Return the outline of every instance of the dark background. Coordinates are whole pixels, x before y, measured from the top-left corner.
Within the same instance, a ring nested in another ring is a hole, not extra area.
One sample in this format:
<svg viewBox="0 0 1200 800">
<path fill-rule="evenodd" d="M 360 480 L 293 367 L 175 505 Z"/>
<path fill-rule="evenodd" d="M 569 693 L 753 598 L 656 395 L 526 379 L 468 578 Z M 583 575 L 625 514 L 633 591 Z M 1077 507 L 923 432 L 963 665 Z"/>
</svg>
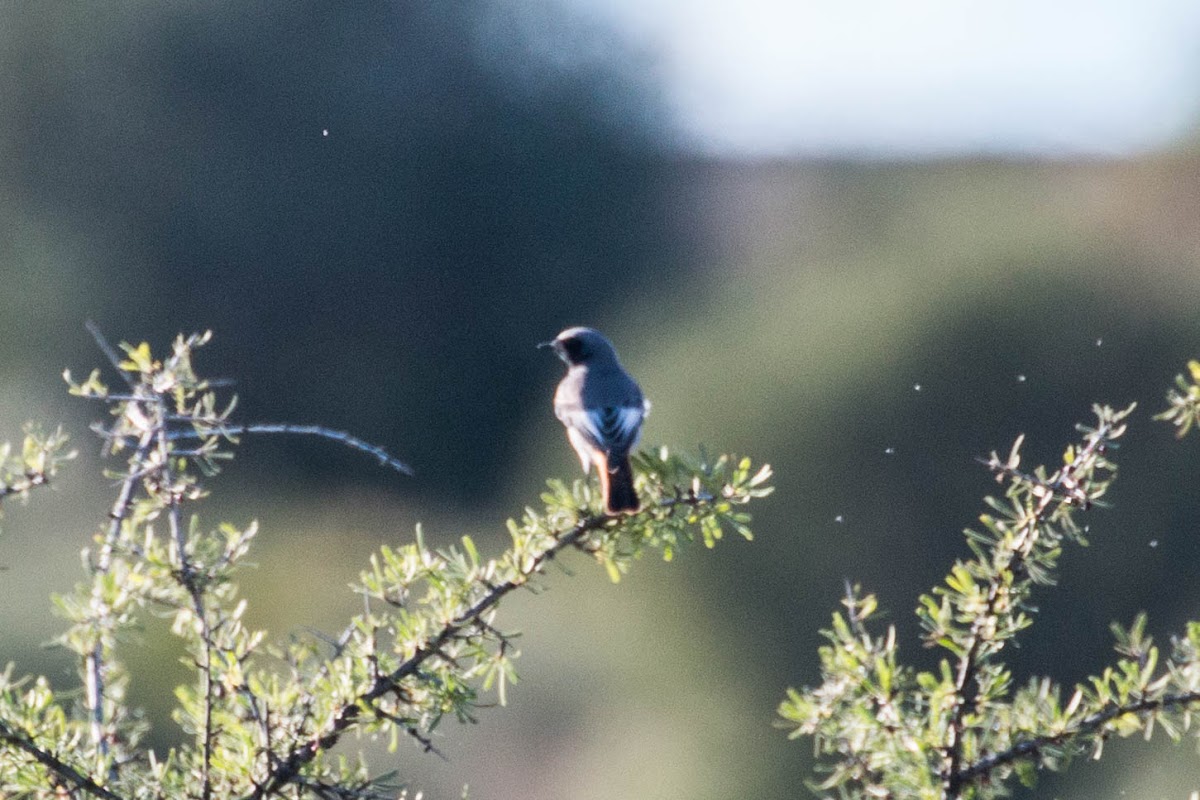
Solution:
<svg viewBox="0 0 1200 800">
<path fill-rule="evenodd" d="M 737 451 L 776 467 L 779 491 L 755 512 L 756 540 L 691 550 L 668 567 L 649 559 L 616 587 L 580 556 L 546 581 L 550 591 L 506 604 L 509 626 L 522 629 L 521 683 L 475 727 L 439 730 L 445 763 L 408 748 L 372 756 L 379 772 L 398 769 L 428 796 L 518 798 L 701 798 L 806 796 L 812 746 L 771 728 L 784 688 L 816 681 L 818 635 L 849 577 L 879 594 L 912 662 L 932 666 L 909 612 L 966 548 L 961 536 L 995 486 L 974 459 L 1027 433 L 1026 463 L 1055 462 L 1094 402 L 1138 404 L 1109 508 L 1089 513 L 1091 547 L 1066 551 L 1059 588 L 1040 592 L 1041 617 L 1011 656 L 1017 674 L 1080 680 L 1112 659 L 1108 624 L 1146 610 L 1161 641 L 1198 613 L 1197 444 L 1152 421 L 1175 374 L 1200 353 L 1200 155 L 1191 143 L 1126 160 L 725 161 L 677 151 L 650 59 L 602 28 L 547 6 L 544 35 L 591 57 L 556 66 L 494 3 L 385 4 L 11 5 L 0 13 L 0 425 L 11 440 L 27 418 L 68 427 L 82 452 L 52 493 L 5 514 L 0 560 L 0 658 L 70 689 L 75 672 L 62 651 L 38 647 L 61 629 L 47 597 L 81 579 L 78 556 L 111 502 L 86 425 L 104 411 L 67 397 L 58 375 L 65 366 L 81 376 L 103 361 L 82 326 L 91 318 L 112 338 L 165 348 L 176 332 L 213 329 L 216 339 L 198 359 L 202 372 L 235 379 L 243 420 L 326 424 L 385 446 L 417 468 L 411 480 L 381 470 L 368 458 L 321 441 L 249 438 L 201 511 L 205 520 L 264 526 L 246 585 L 255 623 L 282 637 L 307 625 L 334 631 L 359 605 L 347 587 L 380 544 L 409 541 L 418 520 L 439 545 L 467 532 L 498 553 L 508 539 L 502 521 L 534 502 L 545 477 L 576 477 L 577 464 L 549 407 L 560 364 L 533 346 L 573 323 L 605 329 L 654 404 L 644 441 L 684 450 Z M 1079 763 L 1036 793 L 1067 798 L 1185 796 L 1198 775 L 1193 748 L 1118 742 L 1101 764 Z M 178 653 L 153 625 L 127 655 L 161 749 L 180 737 L 168 715 Z"/>
</svg>

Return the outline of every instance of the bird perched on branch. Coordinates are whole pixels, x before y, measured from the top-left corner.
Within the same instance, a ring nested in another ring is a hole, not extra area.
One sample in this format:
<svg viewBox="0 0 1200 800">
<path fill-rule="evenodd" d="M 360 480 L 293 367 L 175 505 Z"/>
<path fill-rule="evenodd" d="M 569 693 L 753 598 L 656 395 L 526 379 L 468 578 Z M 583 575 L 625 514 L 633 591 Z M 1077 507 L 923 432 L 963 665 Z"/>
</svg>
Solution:
<svg viewBox="0 0 1200 800">
<path fill-rule="evenodd" d="M 599 475 L 607 513 L 636 512 L 640 505 L 635 489 L 629 455 L 639 440 L 641 424 L 650 407 L 638 385 L 620 364 L 613 346 L 599 331 L 584 327 L 574 327 L 562 331 L 555 339 L 538 345 L 551 347 L 568 366 L 567 374 L 559 384 L 554 397 L 554 412 L 566 428 L 568 439 L 578 455 L 585 473 L 594 465 Z"/>
</svg>

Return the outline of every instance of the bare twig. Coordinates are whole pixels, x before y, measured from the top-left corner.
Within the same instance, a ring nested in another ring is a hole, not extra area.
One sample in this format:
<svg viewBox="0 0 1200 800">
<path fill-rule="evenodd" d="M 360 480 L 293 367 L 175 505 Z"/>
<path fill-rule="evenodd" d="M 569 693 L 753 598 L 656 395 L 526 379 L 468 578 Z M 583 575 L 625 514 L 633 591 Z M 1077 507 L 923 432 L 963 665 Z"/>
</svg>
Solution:
<svg viewBox="0 0 1200 800">
<path fill-rule="evenodd" d="M 246 434 L 285 434 L 310 435 L 332 440 L 372 456 L 382 465 L 409 476 L 415 475 L 414 470 L 406 463 L 388 453 L 382 446 L 372 444 L 347 432 L 326 428 L 322 426 L 279 423 L 230 424 L 217 419 L 208 419 L 192 415 L 171 415 L 170 420 L 194 424 L 201 429 L 182 429 L 170 431 L 167 438 L 172 441 L 198 439 L 204 439 L 215 433 L 226 436 L 238 436 Z M 102 430 L 97 432 L 103 437 L 112 438 Z M 111 395 L 107 399 L 122 399 Z"/>
<path fill-rule="evenodd" d="M 410 466 L 391 455 L 381 446 L 371 444 L 346 432 L 315 425 L 303 425 L 283 423 L 255 423 L 243 425 L 221 424 L 217 430 L 224 435 L 261 434 L 273 434 L 278 433 L 316 436 L 336 441 L 344 445 L 371 455 L 382 465 L 412 477 L 414 473 Z M 185 431 L 180 431 L 173 434 L 173 438 L 197 438 L 201 434 Z"/>
<path fill-rule="evenodd" d="M 127 371 L 121 368 L 121 357 L 107 340 L 97 324 L 91 320 L 85 320 L 85 327 L 92 336 L 98 347 L 125 382 L 132 387 L 136 384 Z"/>
</svg>

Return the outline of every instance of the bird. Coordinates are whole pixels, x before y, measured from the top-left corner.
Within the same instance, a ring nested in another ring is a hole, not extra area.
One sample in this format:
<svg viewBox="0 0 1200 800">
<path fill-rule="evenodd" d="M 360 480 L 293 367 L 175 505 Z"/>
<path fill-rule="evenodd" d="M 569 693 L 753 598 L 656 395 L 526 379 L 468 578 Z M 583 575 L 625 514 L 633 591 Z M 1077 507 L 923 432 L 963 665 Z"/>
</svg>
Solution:
<svg viewBox="0 0 1200 800">
<path fill-rule="evenodd" d="M 635 489 L 629 454 L 639 441 L 642 422 L 650 408 L 637 383 L 620 364 L 614 347 L 604 335 L 588 327 L 570 327 L 558 334 L 553 340 L 541 343 L 538 347 L 550 347 L 567 366 L 567 374 L 558 385 L 554 397 L 554 413 L 565 426 L 569 441 L 579 458 L 585 474 L 594 466 L 599 476 L 606 511 L 610 514 L 640 511 L 640 502 Z"/>
</svg>

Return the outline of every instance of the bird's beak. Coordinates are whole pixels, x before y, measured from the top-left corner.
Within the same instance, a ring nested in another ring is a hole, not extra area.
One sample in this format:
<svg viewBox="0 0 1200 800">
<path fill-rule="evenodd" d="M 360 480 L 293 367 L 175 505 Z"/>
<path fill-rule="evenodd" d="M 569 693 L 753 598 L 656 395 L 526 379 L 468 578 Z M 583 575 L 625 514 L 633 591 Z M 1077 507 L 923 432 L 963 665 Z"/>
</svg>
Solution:
<svg viewBox="0 0 1200 800">
<path fill-rule="evenodd" d="M 549 341 L 545 341 L 537 344 L 537 348 L 555 347 L 556 340 L 551 340 Z"/>
</svg>

